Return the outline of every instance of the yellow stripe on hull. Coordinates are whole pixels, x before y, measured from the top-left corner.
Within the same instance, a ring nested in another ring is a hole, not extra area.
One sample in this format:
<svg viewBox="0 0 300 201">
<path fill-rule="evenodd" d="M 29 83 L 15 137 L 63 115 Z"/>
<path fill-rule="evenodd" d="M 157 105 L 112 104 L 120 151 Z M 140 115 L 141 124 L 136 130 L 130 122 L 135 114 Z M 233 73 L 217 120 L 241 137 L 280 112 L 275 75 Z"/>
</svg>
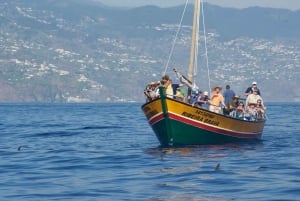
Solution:
<svg viewBox="0 0 300 201">
<path fill-rule="evenodd" d="M 248 121 L 230 117 L 208 111 L 208 110 L 196 107 L 194 107 L 189 104 L 184 103 L 173 99 L 166 98 L 166 112 L 164 115 L 167 119 L 171 116 L 176 116 L 179 118 L 185 119 L 189 121 L 215 128 L 222 129 L 228 131 L 233 131 L 239 133 L 262 133 L 264 127 L 265 121 Z M 155 118 L 159 115 L 163 113 L 162 102 L 161 104 L 161 99 L 157 99 L 149 103 L 143 105 L 142 108 L 150 124 L 151 124 L 152 120 L 155 124 Z"/>
<path fill-rule="evenodd" d="M 168 113 L 170 113 L 194 120 L 194 121 L 209 125 L 228 130 L 232 130 L 238 132 L 250 132 L 257 133 L 262 131 L 264 127 L 264 121 L 248 121 L 242 120 L 235 118 L 230 117 L 211 112 L 205 109 L 194 107 L 188 104 L 169 99 L 166 99 L 166 101 L 168 109 Z"/>
</svg>

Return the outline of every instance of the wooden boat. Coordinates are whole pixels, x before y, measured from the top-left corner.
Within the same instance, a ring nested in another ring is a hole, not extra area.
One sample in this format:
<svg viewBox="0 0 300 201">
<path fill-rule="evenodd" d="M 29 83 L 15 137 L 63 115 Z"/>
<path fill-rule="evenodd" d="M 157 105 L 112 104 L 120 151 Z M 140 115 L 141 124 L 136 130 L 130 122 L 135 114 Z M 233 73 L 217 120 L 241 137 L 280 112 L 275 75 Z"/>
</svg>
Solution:
<svg viewBox="0 0 300 201">
<path fill-rule="evenodd" d="M 195 107 L 185 102 L 177 100 L 171 97 L 166 96 L 166 92 L 163 86 L 159 86 L 159 97 L 152 100 L 142 105 L 142 109 L 149 123 L 156 135 L 161 145 L 166 146 L 189 145 L 216 144 L 229 143 L 231 142 L 257 140 L 261 139 L 263 130 L 265 123 L 265 119 L 261 119 L 253 121 L 235 118 L 230 116 L 212 112 L 206 109 Z M 193 81 L 192 73 L 196 55 L 195 55 L 197 39 L 197 31 L 199 24 L 195 23 L 199 18 L 200 0 L 195 0 L 194 17 L 191 51 L 188 79 L 190 83 Z"/>
</svg>

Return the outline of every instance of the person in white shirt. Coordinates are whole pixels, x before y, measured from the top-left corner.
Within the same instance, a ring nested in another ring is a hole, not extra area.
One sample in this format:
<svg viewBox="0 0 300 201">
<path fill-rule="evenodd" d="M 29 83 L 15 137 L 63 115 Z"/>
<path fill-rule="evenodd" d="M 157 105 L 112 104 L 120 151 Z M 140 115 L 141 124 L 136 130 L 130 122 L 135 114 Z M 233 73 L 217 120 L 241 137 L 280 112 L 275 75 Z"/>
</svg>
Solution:
<svg viewBox="0 0 300 201">
<path fill-rule="evenodd" d="M 264 108 L 263 100 L 261 96 L 257 94 L 257 90 L 254 90 L 253 93 L 248 95 L 245 103 L 246 109 L 249 105 L 250 104 L 254 104 L 256 105 L 259 99 L 260 101 L 261 99 L 261 103 Z"/>
</svg>

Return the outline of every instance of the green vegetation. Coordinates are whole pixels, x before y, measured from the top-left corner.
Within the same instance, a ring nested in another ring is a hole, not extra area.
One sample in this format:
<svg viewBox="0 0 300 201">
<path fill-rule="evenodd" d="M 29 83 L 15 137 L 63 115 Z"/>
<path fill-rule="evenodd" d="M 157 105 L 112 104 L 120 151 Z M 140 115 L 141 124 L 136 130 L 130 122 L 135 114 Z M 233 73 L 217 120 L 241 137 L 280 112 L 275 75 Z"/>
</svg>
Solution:
<svg viewBox="0 0 300 201">
<path fill-rule="evenodd" d="M 52 102 L 89 101 L 93 102 L 106 101 L 144 101 L 143 92 L 145 85 L 149 82 L 159 80 L 167 62 L 168 56 L 177 28 L 181 13 L 183 7 L 163 8 L 149 6 L 132 9 L 111 8 L 92 1 L 63 0 L 59 1 L 48 0 L 42 1 L 11 0 L 0 4 L 0 101 L 25 101 Z M 298 88 L 289 89 L 293 86 L 299 86 L 300 48 L 299 44 L 300 30 L 299 22 L 300 12 L 276 9 L 252 8 L 241 10 L 205 5 L 206 9 L 208 51 L 210 72 L 212 85 L 231 84 L 233 89 L 240 95 L 253 80 L 258 82 L 264 97 L 268 101 L 295 101 L 300 99 Z M 168 72 L 176 83 L 175 75 L 171 72 L 174 66 L 184 74 L 188 59 L 190 28 L 189 19 L 184 18 L 184 29 L 180 32 Z M 208 91 L 206 63 L 204 58 L 200 56 L 197 80 L 197 84 L 202 88 Z M 278 97 L 277 92 L 290 90 L 291 100 L 284 96 Z M 191 8 L 189 8 L 187 17 L 191 17 Z M 200 49 L 200 54 L 204 55 L 204 49 Z"/>
</svg>

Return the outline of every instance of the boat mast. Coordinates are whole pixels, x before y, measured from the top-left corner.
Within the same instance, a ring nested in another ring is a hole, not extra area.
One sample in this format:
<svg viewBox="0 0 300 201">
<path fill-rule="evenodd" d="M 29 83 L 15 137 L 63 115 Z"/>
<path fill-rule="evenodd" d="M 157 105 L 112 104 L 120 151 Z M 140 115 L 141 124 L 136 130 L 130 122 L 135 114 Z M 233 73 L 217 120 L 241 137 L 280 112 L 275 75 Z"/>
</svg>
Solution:
<svg viewBox="0 0 300 201">
<path fill-rule="evenodd" d="M 188 74 L 188 78 L 191 82 L 195 81 L 193 79 L 194 75 L 194 71 L 196 56 L 196 51 L 198 40 L 197 42 L 198 37 L 199 21 L 199 14 L 200 0 L 195 0 L 194 3 L 194 12 L 193 21 L 192 34 L 191 45 L 190 56 L 190 60 Z"/>
</svg>

